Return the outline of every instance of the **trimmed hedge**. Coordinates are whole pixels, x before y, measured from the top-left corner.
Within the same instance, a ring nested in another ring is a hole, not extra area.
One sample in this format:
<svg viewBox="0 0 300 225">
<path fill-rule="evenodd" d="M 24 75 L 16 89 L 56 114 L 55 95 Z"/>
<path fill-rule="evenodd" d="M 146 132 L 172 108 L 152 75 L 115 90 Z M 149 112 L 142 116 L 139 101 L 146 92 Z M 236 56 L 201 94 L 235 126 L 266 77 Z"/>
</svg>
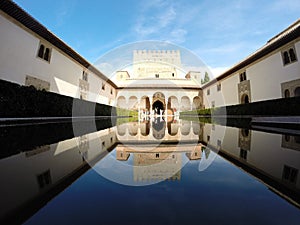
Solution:
<svg viewBox="0 0 300 225">
<path fill-rule="evenodd" d="M 78 99 L 50 92 L 43 91 L 37 90 L 33 87 L 22 86 L 17 84 L 2 80 L 0 80 L 0 117 L 6 118 L 17 117 L 15 118 L 26 117 L 60 117 L 83 116 L 117 116 L 116 108 L 114 107 Z"/>
<path fill-rule="evenodd" d="M 266 116 L 299 116 L 300 114 L 300 97 L 293 97 L 289 98 L 283 98 L 271 100 L 255 102 L 246 104 L 228 106 L 215 109 L 213 113 L 215 115 L 222 115 L 222 110 L 226 110 L 227 115 L 243 115 Z"/>
<path fill-rule="evenodd" d="M 300 97 L 292 97 L 290 98 L 283 98 L 271 100 L 255 102 L 246 104 L 232 105 L 230 106 L 220 107 L 209 109 L 202 109 L 195 111 L 181 112 L 181 116 L 197 114 L 199 115 L 214 116 L 230 115 L 235 116 L 300 116 Z"/>
</svg>

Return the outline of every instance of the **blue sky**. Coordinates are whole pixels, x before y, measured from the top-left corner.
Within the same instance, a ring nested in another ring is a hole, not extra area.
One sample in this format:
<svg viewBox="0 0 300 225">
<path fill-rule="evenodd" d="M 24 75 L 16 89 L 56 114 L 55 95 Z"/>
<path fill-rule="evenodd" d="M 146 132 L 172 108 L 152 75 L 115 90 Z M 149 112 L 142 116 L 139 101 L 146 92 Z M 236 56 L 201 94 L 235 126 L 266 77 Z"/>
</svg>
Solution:
<svg viewBox="0 0 300 225">
<path fill-rule="evenodd" d="M 190 50 L 203 60 L 212 69 L 215 74 L 235 64 L 262 46 L 271 38 L 294 22 L 299 19 L 300 5 L 300 0 L 176 0 L 111 0 L 107 1 L 95 0 L 87 0 L 83 1 L 75 0 L 16 0 L 15 2 L 85 58 L 92 63 L 105 53 L 121 45 L 137 41 L 150 40 L 168 41 L 181 46 Z"/>
</svg>

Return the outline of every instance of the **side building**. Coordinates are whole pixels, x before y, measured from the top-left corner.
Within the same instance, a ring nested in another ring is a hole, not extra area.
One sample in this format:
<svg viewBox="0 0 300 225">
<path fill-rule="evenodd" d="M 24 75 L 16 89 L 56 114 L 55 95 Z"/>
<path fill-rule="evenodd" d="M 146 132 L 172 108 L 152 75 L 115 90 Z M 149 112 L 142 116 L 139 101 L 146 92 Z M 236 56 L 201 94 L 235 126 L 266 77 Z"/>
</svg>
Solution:
<svg viewBox="0 0 300 225">
<path fill-rule="evenodd" d="M 255 52 L 222 74 L 214 80 L 202 86 L 203 94 L 203 99 L 205 108 L 210 108 L 231 105 L 241 104 L 266 100 L 291 97 L 300 96 L 300 19 L 286 29 L 271 39 L 263 46 Z"/>
<path fill-rule="evenodd" d="M 72 97 L 100 103 L 108 105 L 115 105 L 114 101 L 116 97 L 116 85 L 81 56 L 51 32 L 12 1 L 4 0 L 0 2 L 0 25 L 1 29 L 0 36 L 0 79 L 10 81 L 22 85 L 33 86 L 38 89 L 44 90 Z"/>
</svg>

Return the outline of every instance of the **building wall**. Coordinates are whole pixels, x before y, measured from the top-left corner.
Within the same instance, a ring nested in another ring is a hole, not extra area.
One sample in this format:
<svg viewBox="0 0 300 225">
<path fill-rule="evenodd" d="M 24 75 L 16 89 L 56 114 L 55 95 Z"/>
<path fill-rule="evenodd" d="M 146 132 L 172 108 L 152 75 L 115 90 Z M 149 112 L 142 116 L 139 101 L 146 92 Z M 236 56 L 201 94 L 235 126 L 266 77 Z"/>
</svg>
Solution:
<svg viewBox="0 0 300 225">
<path fill-rule="evenodd" d="M 299 61 L 300 53 L 300 38 L 278 49 L 264 57 L 258 60 L 254 63 L 230 75 L 223 79 L 212 84 L 207 87 L 203 88 L 203 100 L 206 108 L 216 107 L 228 105 L 241 104 L 241 95 L 238 86 L 240 82 L 240 73 L 245 71 L 249 86 L 249 98 L 251 103 L 252 102 L 275 99 L 284 97 L 282 93 L 282 84 L 286 82 L 292 81 L 291 84 L 295 83 L 294 87 L 300 87 L 300 82 L 296 83 L 300 78 L 300 65 Z M 297 61 L 286 65 L 283 65 L 282 52 L 290 46 L 294 46 L 297 57 Z M 217 91 L 217 85 L 221 83 L 221 91 Z M 208 96 L 208 89 L 210 93 Z"/>
<path fill-rule="evenodd" d="M 247 73 L 249 74 L 249 78 L 251 82 L 251 92 L 253 101 L 258 101 L 279 98 L 283 97 L 281 89 L 281 83 L 293 80 L 300 79 L 300 65 L 299 61 L 300 51 L 300 40 L 299 38 L 295 45 L 297 56 L 298 61 L 284 66 L 281 53 L 281 51 L 291 44 L 289 44 L 278 50 L 273 54 L 262 60 L 254 64 L 247 69 Z"/>
<path fill-rule="evenodd" d="M 1 30 L 6 32 L 0 32 L 0 78 L 23 85 L 32 85 L 38 87 L 39 82 L 43 88 L 46 84 L 50 84 L 49 91 L 72 97 L 79 98 L 81 94 L 80 83 L 83 77 L 83 71 L 86 71 L 88 75 L 87 89 L 86 91 L 87 95 L 81 97 L 86 100 L 95 101 L 106 104 L 113 104 L 115 99 L 116 91 L 111 85 L 107 83 L 105 92 L 101 89 L 102 85 L 105 81 L 68 56 L 60 50 L 31 31 L 26 28 L 22 25 L 2 12 L 0 14 L 0 24 Z M 50 58 L 49 62 L 39 57 L 38 58 L 38 53 L 40 45 L 41 43 L 50 49 Z M 113 89 L 113 94 L 111 94 L 111 89 Z"/>
</svg>

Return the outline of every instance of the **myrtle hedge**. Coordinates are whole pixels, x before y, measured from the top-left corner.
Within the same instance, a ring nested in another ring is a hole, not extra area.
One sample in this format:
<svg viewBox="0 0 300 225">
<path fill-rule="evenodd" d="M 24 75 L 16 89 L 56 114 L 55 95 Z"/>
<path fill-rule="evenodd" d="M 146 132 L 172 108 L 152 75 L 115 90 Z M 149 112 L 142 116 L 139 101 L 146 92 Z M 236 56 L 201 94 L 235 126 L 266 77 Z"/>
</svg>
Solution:
<svg viewBox="0 0 300 225">
<path fill-rule="evenodd" d="M 219 107 L 208 109 L 202 109 L 198 110 L 182 112 L 181 116 L 193 115 L 206 116 L 221 116 L 225 115 L 238 116 L 300 116 L 300 97 L 292 97 L 290 98 L 283 98 L 271 100 L 255 102 L 246 104 L 232 105 L 231 106 Z"/>
<path fill-rule="evenodd" d="M 83 116 L 130 116 L 135 115 L 138 113 L 122 109 L 118 109 L 114 107 L 65 96 L 51 92 L 37 90 L 33 87 L 19 85 L 8 81 L 0 80 L 0 117 L 5 118 L 9 118 L 14 117 L 18 118 L 23 117 L 60 117 Z"/>
</svg>

